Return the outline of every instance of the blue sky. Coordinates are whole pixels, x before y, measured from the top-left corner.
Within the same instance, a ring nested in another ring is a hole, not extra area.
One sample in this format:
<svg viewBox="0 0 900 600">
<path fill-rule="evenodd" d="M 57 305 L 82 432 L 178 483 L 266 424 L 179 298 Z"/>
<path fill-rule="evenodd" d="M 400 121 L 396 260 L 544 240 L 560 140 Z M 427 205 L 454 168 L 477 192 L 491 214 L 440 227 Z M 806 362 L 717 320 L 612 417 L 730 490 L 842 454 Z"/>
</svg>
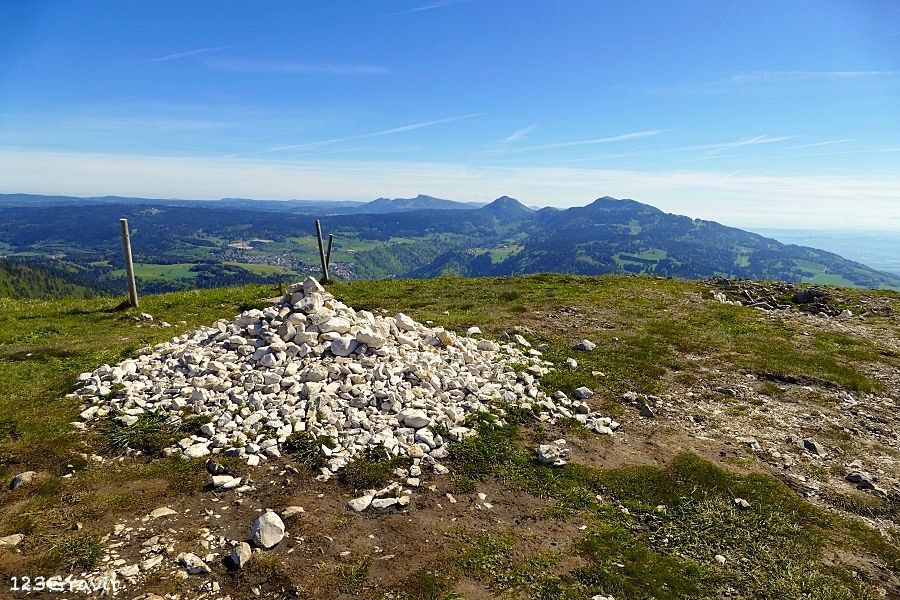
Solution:
<svg viewBox="0 0 900 600">
<path fill-rule="evenodd" d="M 426 194 L 463 200 L 487 200 L 507 194 L 534 205 L 576 206 L 604 195 L 634 198 L 670 211 L 741 226 L 801 226 L 900 229 L 900 2 L 636 2 L 496 0 L 398 0 L 387 2 L 0 2 L 0 191 L 86 195 L 110 194 L 192 198 L 235 196 L 262 198 L 365 199 Z"/>
</svg>

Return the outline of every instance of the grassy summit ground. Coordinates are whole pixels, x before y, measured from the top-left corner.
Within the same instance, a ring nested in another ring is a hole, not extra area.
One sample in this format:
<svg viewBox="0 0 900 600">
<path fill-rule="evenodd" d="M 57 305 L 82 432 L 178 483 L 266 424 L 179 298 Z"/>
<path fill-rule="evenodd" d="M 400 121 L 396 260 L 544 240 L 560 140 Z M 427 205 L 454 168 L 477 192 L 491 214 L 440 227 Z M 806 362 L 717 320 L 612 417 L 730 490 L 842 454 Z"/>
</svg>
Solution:
<svg viewBox="0 0 900 600">
<path fill-rule="evenodd" d="M 213 574 L 182 580 L 158 574 L 128 597 L 150 591 L 198 598 L 211 578 L 232 598 L 267 597 L 473 598 L 496 597 L 587 598 L 600 593 L 617 598 L 871 598 L 900 596 L 900 502 L 892 485 L 899 478 L 896 405 L 900 400 L 899 293 L 850 290 L 836 291 L 837 302 L 862 316 L 845 321 L 786 313 L 769 313 L 712 301 L 708 283 L 640 277 L 543 275 L 511 278 L 378 281 L 333 285 L 330 291 L 356 309 L 397 311 L 459 331 L 476 324 L 489 336 L 514 331 L 550 347 L 544 356 L 560 366 L 542 382 L 549 393 L 585 385 L 597 391 L 591 405 L 623 423 L 619 434 L 597 437 L 567 423 L 539 424 L 527 415 L 513 414 L 503 427 L 485 418 L 478 437 L 456 445 L 449 476 L 426 481 L 408 511 L 354 514 L 345 507 L 355 490 L 383 479 L 389 469 L 375 461 L 362 461 L 338 481 L 317 482 L 307 468 L 309 453 L 288 454 L 279 466 L 294 465 L 300 473 L 262 475 L 240 506 L 207 490 L 204 463 L 158 457 L 167 432 L 151 428 L 81 434 L 70 427 L 80 408 L 66 398 L 80 372 L 133 355 L 140 348 L 250 307 L 263 307 L 279 290 L 259 285 L 143 297 L 141 309 L 175 326 L 161 329 L 133 319 L 140 312 L 115 310 L 119 300 L 0 300 L 0 473 L 6 481 L 21 470 L 39 471 L 39 482 L 15 491 L 0 490 L 0 536 L 23 532 L 27 537 L 14 551 L 0 548 L 0 576 L 64 574 L 97 565 L 117 524 L 137 522 L 155 507 L 171 506 L 180 513 L 145 536 L 170 530 L 177 551 L 198 551 L 197 529 L 216 526 L 230 539 L 244 539 L 257 509 L 300 504 L 307 512 L 287 524 L 291 538 L 235 574 L 216 564 Z M 885 495 L 859 491 L 843 481 L 843 464 L 852 460 L 876 461 Z M 562 436 L 572 445 L 572 462 L 557 470 L 536 464 L 531 448 Z M 645 419 L 621 395 L 628 391 L 655 396 L 657 418 Z M 141 456 L 123 456 L 109 443 L 119 435 L 145 450 Z M 812 437 L 829 450 L 826 458 L 813 457 L 793 442 Z M 593 353 L 575 353 L 570 346 L 584 337 L 598 343 Z M 579 359 L 574 371 L 561 366 L 569 355 Z M 751 502 L 748 511 L 734 507 L 736 496 Z"/>
</svg>

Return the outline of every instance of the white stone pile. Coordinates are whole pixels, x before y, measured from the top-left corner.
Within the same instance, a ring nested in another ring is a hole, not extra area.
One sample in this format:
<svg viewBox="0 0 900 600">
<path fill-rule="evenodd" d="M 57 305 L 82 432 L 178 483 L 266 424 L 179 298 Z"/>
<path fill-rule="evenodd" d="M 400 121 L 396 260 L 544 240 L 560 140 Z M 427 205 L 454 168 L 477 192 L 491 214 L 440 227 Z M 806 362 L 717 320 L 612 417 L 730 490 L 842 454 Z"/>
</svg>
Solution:
<svg viewBox="0 0 900 600">
<path fill-rule="evenodd" d="M 586 403 L 557 392 L 552 400 L 542 393 L 537 381 L 551 366 L 534 349 L 461 336 L 440 327 L 428 327 L 399 312 L 394 318 L 355 310 L 336 300 L 311 278 L 291 286 L 279 304 L 262 310 L 250 310 L 142 351 L 138 357 L 80 375 L 82 387 L 75 392 L 86 406 L 80 416 L 85 421 L 112 417 L 123 425 L 133 425 L 144 413 L 159 413 L 177 420 L 191 414 L 210 418 L 197 435 L 186 437 L 168 451 L 194 458 L 214 454 L 244 457 L 251 466 L 281 456 L 280 446 L 295 431 L 331 438 L 337 446 L 321 445 L 328 464 L 321 474 L 327 478 L 367 448 L 385 448 L 391 455 L 413 457 L 415 465 L 434 465 L 448 454 L 447 443 L 475 433 L 464 424 L 467 415 L 495 409 L 505 404 L 531 408 L 542 421 L 571 417 L 597 432 L 611 433 L 610 420 L 592 412 Z"/>
</svg>

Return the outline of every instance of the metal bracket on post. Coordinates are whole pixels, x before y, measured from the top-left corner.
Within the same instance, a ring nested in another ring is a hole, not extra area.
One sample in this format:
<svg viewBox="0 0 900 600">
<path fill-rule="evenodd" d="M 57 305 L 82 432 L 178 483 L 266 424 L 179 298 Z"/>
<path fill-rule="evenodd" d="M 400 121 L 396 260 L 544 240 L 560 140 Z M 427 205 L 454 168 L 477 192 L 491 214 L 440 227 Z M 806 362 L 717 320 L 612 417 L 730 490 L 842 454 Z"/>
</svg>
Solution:
<svg viewBox="0 0 900 600">
<path fill-rule="evenodd" d="M 134 272 L 132 253 L 128 223 L 126 218 L 120 218 L 122 241 L 123 243 L 125 266 L 128 288 L 129 302 L 132 307 L 138 308 L 138 298 Z"/>
<path fill-rule="evenodd" d="M 329 281 L 328 262 L 326 258 L 323 240 L 320 220 L 316 220 L 315 222 L 320 260 L 322 265 L 323 277 L 323 281 L 328 284 Z"/>
</svg>

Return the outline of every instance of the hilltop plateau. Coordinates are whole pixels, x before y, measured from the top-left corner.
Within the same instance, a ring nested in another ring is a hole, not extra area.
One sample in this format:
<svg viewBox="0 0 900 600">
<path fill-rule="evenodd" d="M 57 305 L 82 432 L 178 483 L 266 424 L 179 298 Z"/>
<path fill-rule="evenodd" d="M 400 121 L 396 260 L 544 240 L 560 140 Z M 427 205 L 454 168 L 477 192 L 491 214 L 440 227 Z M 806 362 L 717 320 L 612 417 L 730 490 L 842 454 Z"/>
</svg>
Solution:
<svg viewBox="0 0 900 600">
<path fill-rule="evenodd" d="M 482 598 L 495 597 L 576 598 L 880 598 L 900 595 L 900 448 L 897 407 L 900 402 L 900 293 L 723 279 L 692 281 L 642 276 L 531 275 L 515 277 L 356 281 L 326 287 L 257 285 L 144 296 L 140 310 L 118 309 L 118 299 L 0 300 L 0 469 L 7 481 L 24 472 L 20 485 L 0 492 L 0 569 L 5 577 L 54 574 L 99 579 L 114 572 L 127 597 L 235 598 Z M 366 420 L 384 424 L 400 444 L 362 434 Z"/>
</svg>

